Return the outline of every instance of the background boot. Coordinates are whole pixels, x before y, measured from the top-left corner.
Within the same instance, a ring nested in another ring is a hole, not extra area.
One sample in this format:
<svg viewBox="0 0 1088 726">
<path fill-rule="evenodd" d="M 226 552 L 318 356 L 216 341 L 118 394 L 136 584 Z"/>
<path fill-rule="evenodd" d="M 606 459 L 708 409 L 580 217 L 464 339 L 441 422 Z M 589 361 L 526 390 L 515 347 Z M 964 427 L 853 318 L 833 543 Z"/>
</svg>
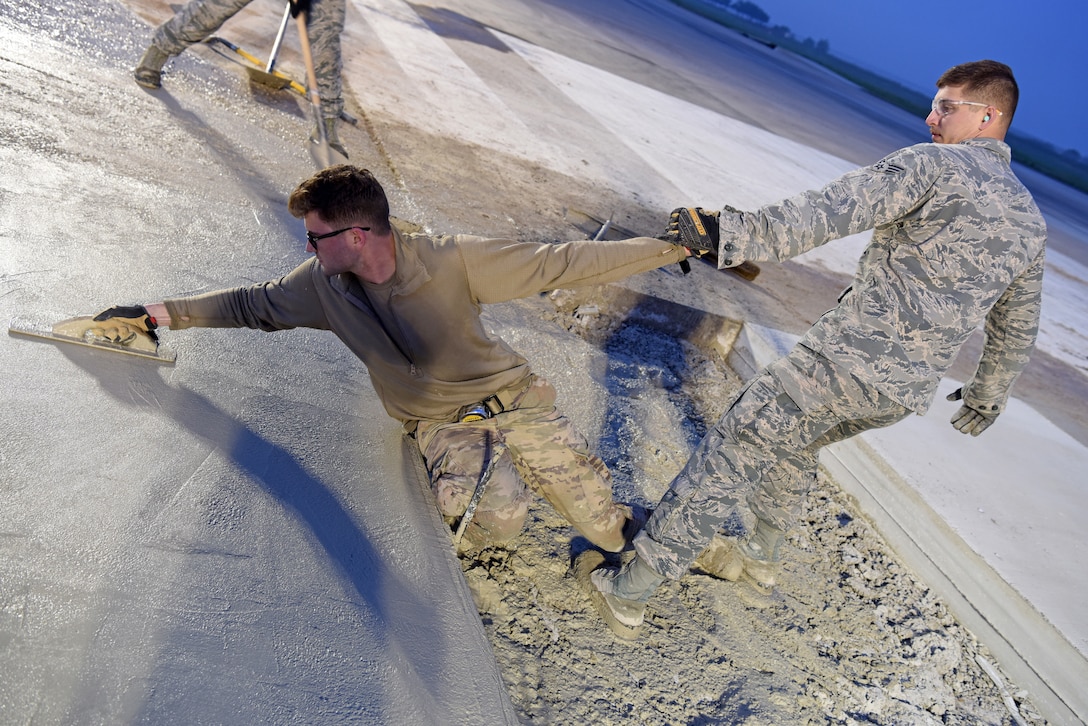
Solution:
<svg viewBox="0 0 1088 726">
<path fill-rule="evenodd" d="M 345 160 L 349 158 L 345 148 L 340 140 L 338 135 L 337 124 L 338 119 L 334 118 L 324 118 L 323 121 L 325 127 L 326 137 L 330 148 L 342 155 Z M 310 138 L 311 142 L 316 143 L 320 143 L 320 129 L 315 127 L 312 132 Z"/>
<path fill-rule="evenodd" d="M 695 561 L 693 566 L 714 577 L 734 582 L 741 577 L 743 570 L 743 558 L 735 541 L 716 533 L 711 542 Z"/>
<path fill-rule="evenodd" d="M 134 71 L 135 81 L 144 88 L 153 89 L 161 88 L 161 72 L 163 66 L 170 56 L 152 43 L 144 53 Z"/>
</svg>

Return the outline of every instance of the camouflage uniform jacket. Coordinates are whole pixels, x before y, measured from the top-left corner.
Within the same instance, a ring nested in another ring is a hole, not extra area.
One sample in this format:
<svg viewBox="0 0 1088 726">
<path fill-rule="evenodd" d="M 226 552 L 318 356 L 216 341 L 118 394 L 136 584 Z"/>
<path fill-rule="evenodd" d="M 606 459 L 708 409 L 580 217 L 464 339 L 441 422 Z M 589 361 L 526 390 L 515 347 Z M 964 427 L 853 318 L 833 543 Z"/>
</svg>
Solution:
<svg viewBox="0 0 1088 726">
<path fill-rule="evenodd" d="M 839 298 L 838 306 L 820 318 L 800 341 L 911 410 L 924 413 L 963 342 L 984 322 L 985 346 L 976 372 L 964 388 L 965 402 L 985 410 L 1002 411 L 1012 384 L 1030 358 L 1038 331 L 1047 226 L 1032 198 L 1010 169 L 1010 147 L 995 139 L 973 139 L 954 145 L 920 144 L 897 151 L 873 165 L 850 172 L 817 191 L 807 192 L 749 213 L 722 212 L 719 266 L 726 267 L 747 260 L 786 260 L 837 238 L 873 229 L 872 239 L 860 259 L 852 284 Z"/>
<path fill-rule="evenodd" d="M 268 331 L 301 327 L 331 330 L 366 364 L 373 385 L 388 413 L 411 429 L 417 420 L 454 421 L 459 410 L 501 391 L 520 390 L 529 384 L 531 373 L 527 360 L 500 339 L 489 336 L 480 318 L 481 304 L 507 301 L 553 289 L 610 282 L 680 261 L 687 255 L 683 247 L 645 237 L 613 242 L 524 243 L 464 235 L 448 236 L 403 235 L 395 228 L 396 274 L 384 285 L 368 285 L 349 273 L 326 277 L 313 257 L 279 280 L 165 301 L 174 327 L 249 327 Z"/>
</svg>

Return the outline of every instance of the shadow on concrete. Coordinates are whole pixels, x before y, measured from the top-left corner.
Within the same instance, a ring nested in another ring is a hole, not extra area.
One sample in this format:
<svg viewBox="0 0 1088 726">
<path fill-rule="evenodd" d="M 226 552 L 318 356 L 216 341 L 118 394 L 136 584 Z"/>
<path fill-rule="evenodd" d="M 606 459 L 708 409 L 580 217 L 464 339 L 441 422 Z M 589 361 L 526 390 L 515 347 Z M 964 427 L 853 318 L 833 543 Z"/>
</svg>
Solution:
<svg viewBox="0 0 1088 726">
<path fill-rule="evenodd" d="M 377 652 L 395 652 L 407 660 L 418 677 L 411 680 L 420 685 L 443 686 L 450 656 L 443 647 L 449 636 L 440 626 L 444 623 L 432 601 L 420 599 L 418 588 L 411 587 L 385 560 L 373 544 L 365 526 L 350 514 L 338 497 L 318 476 L 303 466 L 289 450 L 255 432 L 250 426 L 229 414 L 201 393 L 163 380 L 163 369 L 135 360 L 71 346 L 59 346 L 68 359 L 99 382 L 101 388 L 125 406 L 160 411 L 198 439 L 219 450 L 307 528 L 334 567 L 377 621 L 366 626 Z M 357 682 L 351 699 L 372 703 L 384 703 L 383 693 L 361 694 Z M 293 430 L 309 428 L 298 420 L 278 424 L 274 419 L 265 422 L 271 427 L 288 426 Z M 430 697 L 442 704 L 447 694 L 433 693 Z M 405 634 L 412 643 L 396 643 Z M 133 446 L 138 446 L 139 431 L 134 433 Z M 417 647 L 420 642 L 429 644 L 427 648 Z"/>
</svg>

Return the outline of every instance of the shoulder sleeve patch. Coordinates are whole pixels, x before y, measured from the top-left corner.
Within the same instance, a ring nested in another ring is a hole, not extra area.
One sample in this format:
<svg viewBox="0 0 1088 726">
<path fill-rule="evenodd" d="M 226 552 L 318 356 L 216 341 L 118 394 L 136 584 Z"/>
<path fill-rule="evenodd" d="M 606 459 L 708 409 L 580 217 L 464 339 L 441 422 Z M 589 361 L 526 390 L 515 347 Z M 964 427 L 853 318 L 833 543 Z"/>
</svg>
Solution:
<svg viewBox="0 0 1088 726">
<path fill-rule="evenodd" d="M 894 162 L 887 159 L 882 159 L 871 167 L 875 172 L 889 174 L 900 174 L 906 171 L 904 167 Z"/>
</svg>

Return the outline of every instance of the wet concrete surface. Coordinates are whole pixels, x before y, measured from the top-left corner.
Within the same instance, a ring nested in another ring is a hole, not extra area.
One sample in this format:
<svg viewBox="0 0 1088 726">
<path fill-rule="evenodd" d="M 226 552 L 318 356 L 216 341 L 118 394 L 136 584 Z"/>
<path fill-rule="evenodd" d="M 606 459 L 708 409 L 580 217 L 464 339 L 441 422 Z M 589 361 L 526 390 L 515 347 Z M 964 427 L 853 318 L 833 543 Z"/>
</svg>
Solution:
<svg viewBox="0 0 1088 726">
<path fill-rule="evenodd" d="M 0 702 L 5 722 L 287 723 L 291 722 L 475 723 L 480 712 L 494 714 L 496 723 L 515 720 L 455 558 L 429 501 L 419 463 L 373 396 L 365 370 L 331 336 L 301 331 L 272 335 L 208 330 L 175 345 L 181 364 L 170 367 L 78 347 L 3 336 L 0 353 L 5 379 L 0 530 Z M 308 122 L 297 106 L 255 104 L 245 80 L 196 56 L 180 59 L 169 92 L 147 93 L 131 82 L 130 67 L 149 31 L 126 7 L 112 3 L 67 3 L 41 7 L 6 4 L 0 24 L 0 76 L 3 89 L 0 213 L 3 253 L 0 293 L 2 315 L 54 319 L 173 294 L 252 282 L 279 275 L 305 258 L 303 228 L 285 210 L 286 193 L 313 168 L 304 144 Z"/>
</svg>

